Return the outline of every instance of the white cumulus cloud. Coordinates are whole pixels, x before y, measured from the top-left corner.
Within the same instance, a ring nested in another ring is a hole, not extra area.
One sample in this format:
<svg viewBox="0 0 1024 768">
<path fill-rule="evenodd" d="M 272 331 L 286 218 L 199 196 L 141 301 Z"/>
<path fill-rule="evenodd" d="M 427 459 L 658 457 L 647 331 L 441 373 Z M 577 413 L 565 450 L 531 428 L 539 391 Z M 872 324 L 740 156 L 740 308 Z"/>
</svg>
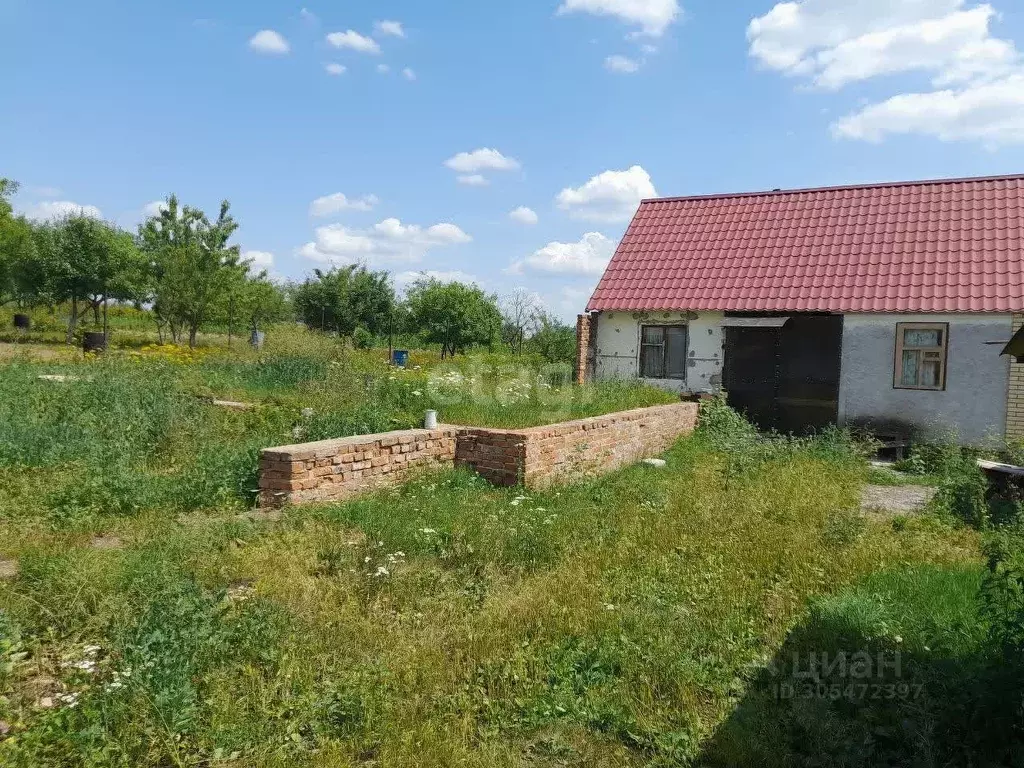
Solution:
<svg viewBox="0 0 1024 768">
<path fill-rule="evenodd" d="M 46 201 L 32 204 L 20 212 L 27 218 L 38 221 L 54 220 L 72 216 L 83 216 L 98 219 L 102 219 L 102 212 L 98 207 L 91 205 L 84 205 L 70 201 Z"/>
<path fill-rule="evenodd" d="M 583 235 L 580 241 L 574 243 L 552 242 L 520 261 L 513 264 L 509 271 L 513 273 L 520 273 L 527 269 L 543 272 L 561 274 L 590 275 L 599 275 L 603 273 L 615 251 L 616 243 L 600 233 L 591 232 Z"/>
<path fill-rule="evenodd" d="M 537 213 L 529 207 L 521 206 L 513 210 L 509 214 L 509 218 L 515 222 L 527 225 L 534 225 L 538 223 L 539 218 Z"/>
<path fill-rule="evenodd" d="M 834 124 L 833 131 L 837 137 L 878 142 L 890 135 L 912 134 L 927 135 L 944 141 L 973 140 L 992 146 L 1024 142 L 1024 74 L 1018 74 L 998 81 L 982 83 L 961 89 L 897 95 L 885 101 L 867 106 L 858 112 L 845 116 Z"/>
<path fill-rule="evenodd" d="M 487 186 L 490 184 L 489 180 L 481 174 L 465 174 L 457 176 L 458 183 L 467 186 L 474 186 L 478 187 Z"/>
<path fill-rule="evenodd" d="M 342 263 L 365 262 L 375 264 L 407 263 L 420 261 L 431 249 L 472 242 L 472 238 L 459 227 L 450 223 L 441 223 L 428 227 L 402 224 L 399 219 L 389 218 L 369 228 L 355 229 L 336 224 L 317 228 L 315 241 L 308 243 L 299 250 L 300 255 L 313 260 L 328 263 Z"/>
<path fill-rule="evenodd" d="M 635 213 L 642 199 L 657 197 L 657 192 L 647 171 L 637 164 L 624 171 L 606 171 L 595 176 L 579 188 L 564 188 L 557 198 L 559 208 L 568 212 L 574 217 L 585 220 L 610 223 L 628 221 Z"/>
<path fill-rule="evenodd" d="M 419 280 L 436 280 L 443 283 L 457 282 L 472 285 L 483 286 L 485 282 L 473 275 L 460 270 L 430 270 L 416 271 L 410 270 L 395 274 L 393 278 L 396 288 L 401 292 L 406 291 L 411 285 Z"/>
<path fill-rule="evenodd" d="M 252 266 L 258 269 L 270 269 L 274 263 L 274 255 L 269 252 L 254 250 L 243 251 L 241 255 L 242 260 L 250 262 Z"/>
<path fill-rule="evenodd" d="M 747 31 L 751 56 L 765 67 L 802 80 L 819 89 L 836 91 L 852 83 L 904 73 L 920 73 L 930 78 L 934 90 L 911 93 L 897 93 L 845 117 L 832 126 L 835 136 L 876 141 L 891 133 L 924 134 L 943 139 L 975 139 L 992 143 L 1024 141 L 1017 90 L 1024 67 L 1021 54 L 1013 41 L 997 38 L 990 29 L 999 16 L 992 4 L 968 5 L 967 0 L 799 0 L 779 3 L 766 14 L 751 21 Z"/>
<path fill-rule="evenodd" d="M 405 79 L 409 81 L 414 81 L 418 78 L 414 70 L 408 67 L 403 69 L 402 74 Z"/>
<path fill-rule="evenodd" d="M 249 41 L 249 45 L 250 49 L 258 53 L 270 55 L 284 55 L 290 53 L 290 46 L 286 39 L 279 33 L 273 30 L 268 29 L 257 32 Z"/>
<path fill-rule="evenodd" d="M 606 58 L 604 64 L 605 68 L 612 72 L 626 74 L 636 73 L 641 68 L 641 62 L 623 55 L 613 55 Z"/>
<path fill-rule="evenodd" d="M 157 217 L 168 207 L 166 202 L 161 200 L 149 202 L 143 207 L 142 212 L 145 218 Z"/>
<path fill-rule="evenodd" d="M 313 201 L 310 206 L 310 215 L 316 217 L 324 217 L 350 210 L 363 212 L 372 210 L 379 202 L 379 198 L 375 195 L 367 195 L 357 198 L 350 198 L 343 193 L 339 192 L 320 197 Z"/>
<path fill-rule="evenodd" d="M 339 76 L 345 74 L 347 68 L 343 65 L 336 63 L 329 63 L 325 65 L 325 71 L 332 76 Z"/>
<path fill-rule="evenodd" d="M 381 53 L 380 45 L 370 37 L 364 36 L 351 29 L 344 32 L 335 32 L 327 35 L 327 42 L 331 45 L 340 49 L 344 48 L 353 50 L 358 52 L 376 55 Z"/>
<path fill-rule="evenodd" d="M 681 10 L 678 0 L 565 0 L 558 10 L 559 14 L 583 12 L 601 16 L 611 16 L 629 24 L 638 26 L 643 33 L 654 36 L 660 36 L 674 22 L 681 16 Z"/>
<path fill-rule="evenodd" d="M 376 69 L 378 73 L 383 74 L 388 74 L 390 71 L 390 67 L 386 64 L 381 63 L 377 65 Z"/>
<path fill-rule="evenodd" d="M 447 167 L 459 173 L 467 174 L 478 173 L 482 171 L 510 171 L 519 169 L 520 165 L 517 160 L 505 156 L 497 150 L 489 148 L 482 148 L 469 152 L 461 152 L 445 161 Z"/>
<path fill-rule="evenodd" d="M 406 36 L 403 26 L 401 22 L 390 20 L 382 20 L 375 23 L 375 29 L 379 35 L 403 38 Z"/>
</svg>

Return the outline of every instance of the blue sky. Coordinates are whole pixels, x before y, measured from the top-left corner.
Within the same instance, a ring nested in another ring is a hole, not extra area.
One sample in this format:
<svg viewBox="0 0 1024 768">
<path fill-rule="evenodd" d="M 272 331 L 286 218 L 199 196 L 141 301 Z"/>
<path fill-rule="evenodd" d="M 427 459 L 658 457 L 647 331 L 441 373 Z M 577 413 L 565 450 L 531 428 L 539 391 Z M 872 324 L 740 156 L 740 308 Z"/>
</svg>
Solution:
<svg viewBox="0 0 1024 768">
<path fill-rule="evenodd" d="M 23 182 L 17 209 L 39 218 L 80 205 L 133 229 L 148 206 L 172 193 L 212 212 L 222 197 L 231 200 L 242 246 L 281 277 L 300 278 L 314 267 L 359 261 L 394 272 L 402 284 L 416 271 L 469 275 L 497 294 L 525 286 L 565 319 L 581 310 L 639 198 L 952 176 L 1013 173 L 1024 169 L 1024 8 L 1007 0 L 988 5 L 960 0 L 731 0 L 523 0 L 514 4 L 459 0 L 199 2 L 0 0 L 4 97 L 0 123 L 0 174 Z"/>
</svg>

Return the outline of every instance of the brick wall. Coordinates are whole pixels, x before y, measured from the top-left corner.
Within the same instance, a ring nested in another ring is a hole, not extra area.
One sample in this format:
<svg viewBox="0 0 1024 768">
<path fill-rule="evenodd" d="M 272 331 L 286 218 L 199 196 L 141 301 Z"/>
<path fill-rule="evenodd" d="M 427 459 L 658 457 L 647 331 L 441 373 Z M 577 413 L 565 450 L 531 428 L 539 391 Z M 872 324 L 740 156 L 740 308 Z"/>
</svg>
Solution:
<svg viewBox="0 0 1024 768">
<path fill-rule="evenodd" d="M 580 314 L 577 319 L 576 339 L 577 343 L 575 366 L 575 376 L 577 385 L 584 385 L 590 377 L 590 369 L 591 349 L 593 336 L 592 329 L 593 320 L 590 314 Z"/>
<path fill-rule="evenodd" d="M 261 497 L 264 505 L 343 500 L 376 488 L 399 485 L 413 472 L 428 467 L 467 466 L 495 485 L 542 488 L 561 481 L 604 473 L 662 453 L 681 436 L 691 433 L 697 424 L 698 406 L 694 403 L 680 403 L 641 409 L 529 429 L 505 430 L 445 426 L 436 430 L 414 430 L 372 435 L 264 450 L 261 460 Z"/>
<path fill-rule="evenodd" d="M 528 487 L 542 488 L 563 480 L 575 479 L 584 474 L 602 474 L 660 454 L 669 448 L 682 436 L 692 433 L 697 424 L 698 408 L 697 403 L 678 403 L 669 405 L 638 409 L 530 430 L 530 437 L 526 443 L 524 480 Z"/>
<path fill-rule="evenodd" d="M 1024 363 L 1018 363 L 1015 358 L 1011 358 L 1007 407 L 1006 441 L 1024 438 Z M 1012 318 L 1012 331 L 1014 335 L 1024 324 L 1024 314 L 1014 314 Z"/>
<path fill-rule="evenodd" d="M 432 466 L 453 466 L 455 453 L 456 427 L 443 427 L 436 430 L 407 430 L 267 449 L 262 452 L 260 466 L 261 501 L 265 505 L 274 506 L 290 503 L 343 500 L 376 488 L 402 484 L 411 473 Z"/>
<path fill-rule="evenodd" d="M 521 483 L 530 488 L 543 488 L 557 482 L 610 471 L 662 453 L 681 436 L 692 432 L 696 425 L 698 406 L 693 402 L 640 409 L 524 430 L 465 429 L 459 432 L 456 451 L 456 465 L 469 466 L 494 484 L 507 486 Z"/>
</svg>

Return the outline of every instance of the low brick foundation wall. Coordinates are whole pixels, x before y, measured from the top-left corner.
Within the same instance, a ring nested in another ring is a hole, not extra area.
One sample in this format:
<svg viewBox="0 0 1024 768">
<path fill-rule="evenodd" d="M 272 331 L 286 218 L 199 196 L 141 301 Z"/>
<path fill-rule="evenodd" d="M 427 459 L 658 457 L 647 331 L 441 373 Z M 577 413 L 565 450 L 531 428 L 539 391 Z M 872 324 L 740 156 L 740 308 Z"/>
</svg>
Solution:
<svg viewBox="0 0 1024 768">
<path fill-rule="evenodd" d="M 699 406 L 694 403 L 680 403 L 641 409 L 529 429 L 507 430 L 447 426 L 434 430 L 410 430 L 268 449 L 262 453 L 260 485 L 264 505 L 343 500 L 373 489 L 397 485 L 405 481 L 410 474 L 426 467 L 467 466 L 495 485 L 542 488 L 561 481 L 608 472 L 658 454 L 669 448 L 679 437 L 695 430 Z"/>
<path fill-rule="evenodd" d="M 260 466 L 261 503 L 271 506 L 317 501 L 340 501 L 377 488 L 399 485 L 411 474 L 425 467 L 453 465 L 457 430 L 453 427 L 443 427 L 436 430 L 411 430 L 361 436 L 267 449 L 262 452 Z"/>
<path fill-rule="evenodd" d="M 681 436 L 693 431 L 697 423 L 698 406 L 692 402 L 640 409 L 522 430 L 503 430 L 464 428 L 459 431 L 456 448 L 456 464 L 471 467 L 493 484 L 505 486 L 520 484 L 533 488 L 543 488 L 557 482 L 588 475 L 605 473 L 664 452 Z"/>
</svg>

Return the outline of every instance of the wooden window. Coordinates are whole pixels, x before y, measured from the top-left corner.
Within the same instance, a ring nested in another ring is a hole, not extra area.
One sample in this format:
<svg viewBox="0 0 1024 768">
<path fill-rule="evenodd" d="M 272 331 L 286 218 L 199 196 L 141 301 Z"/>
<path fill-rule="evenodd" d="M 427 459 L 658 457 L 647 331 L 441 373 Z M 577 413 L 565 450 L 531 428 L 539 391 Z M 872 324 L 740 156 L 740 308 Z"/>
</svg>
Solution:
<svg viewBox="0 0 1024 768">
<path fill-rule="evenodd" d="M 653 379 L 686 379 L 687 332 L 687 326 L 641 326 L 640 378 Z"/>
<path fill-rule="evenodd" d="M 948 345 L 948 323 L 898 323 L 897 329 L 894 387 L 902 389 L 944 390 L 946 385 L 946 369 Z"/>
</svg>

